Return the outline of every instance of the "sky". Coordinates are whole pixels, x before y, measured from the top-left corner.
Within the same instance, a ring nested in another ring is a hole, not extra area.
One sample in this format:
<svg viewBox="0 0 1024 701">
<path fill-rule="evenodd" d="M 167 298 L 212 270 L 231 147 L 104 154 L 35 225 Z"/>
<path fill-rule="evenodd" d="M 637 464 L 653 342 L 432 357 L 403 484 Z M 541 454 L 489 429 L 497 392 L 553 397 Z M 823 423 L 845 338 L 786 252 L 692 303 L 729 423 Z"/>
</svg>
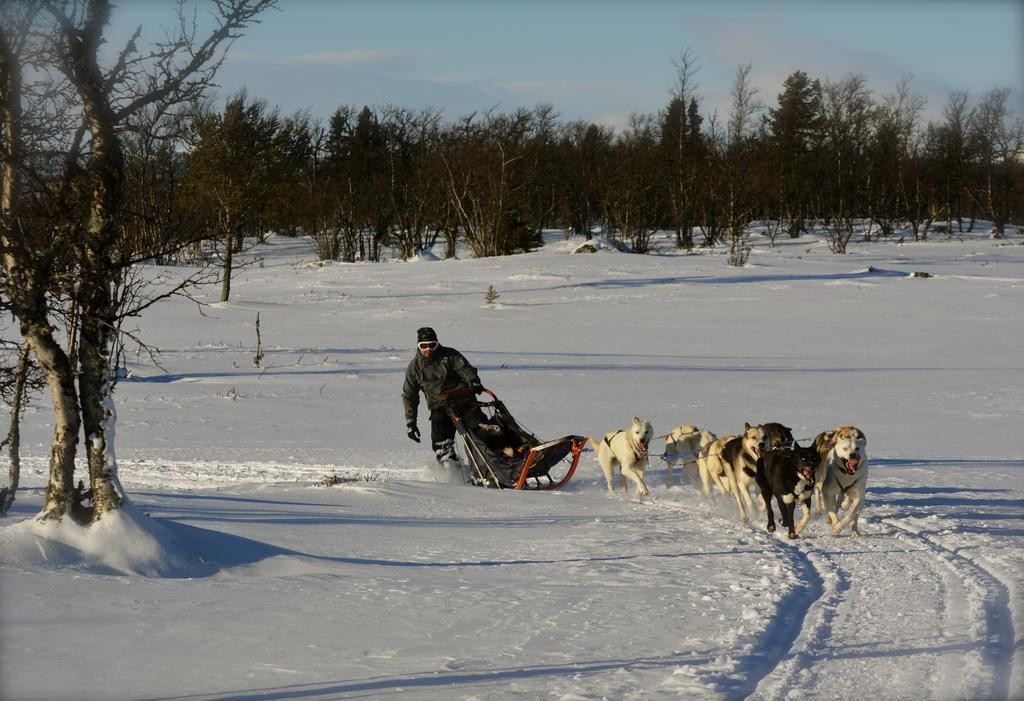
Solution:
<svg viewBox="0 0 1024 701">
<path fill-rule="evenodd" d="M 1013 109 L 1024 114 L 1024 1 L 862 2 L 631 1 L 449 0 L 280 0 L 279 6 L 235 43 L 218 79 L 224 95 L 242 88 L 289 113 L 303 109 L 326 119 L 339 105 L 392 104 L 414 109 L 440 108 L 448 119 L 493 107 L 503 111 L 550 102 L 565 121 L 580 119 L 622 127 L 632 113 L 653 113 L 664 107 L 676 78 L 675 61 L 687 47 L 696 59 L 698 92 L 706 112 L 727 113 L 731 83 L 739 65 L 752 64 L 751 77 L 761 103 L 773 107 L 785 77 L 799 69 L 816 78 L 837 80 L 850 73 L 863 73 L 876 96 L 891 92 L 902 77 L 911 76 L 913 89 L 928 99 L 926 115 L 937 119 L 952 90 L 967 90 L 975 98 L 996 87 L 1011 87 Z M 161 37 L 160 27 L 175 21 L 171 2 L 121 0 L 108 33 L 113 47 L 141 23 L 144 40 Z"/>
</svg>

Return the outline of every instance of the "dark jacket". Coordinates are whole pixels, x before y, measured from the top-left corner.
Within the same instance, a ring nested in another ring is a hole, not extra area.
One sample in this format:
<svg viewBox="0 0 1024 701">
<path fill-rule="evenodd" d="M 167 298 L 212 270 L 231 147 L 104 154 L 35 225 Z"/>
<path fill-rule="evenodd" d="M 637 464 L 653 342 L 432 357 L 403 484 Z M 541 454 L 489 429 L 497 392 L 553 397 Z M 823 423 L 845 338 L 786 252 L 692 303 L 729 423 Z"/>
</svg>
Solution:
<svg viewBox="0 0 1024 701">
<path fill-rule="evenodd" d="M 402 392 L 407 426 L 415 425 L 420 391 L 425 394 L 428 409 L 432 411 L 443 407 L 443 398 L 446 393 L 457 388 L 481 385 L 480 380 L 476 370 L 462 354 L 455 349 L 439 345 L 429 360 L 423 357 L 418 351 L 408 366 Z"/>
</svg>

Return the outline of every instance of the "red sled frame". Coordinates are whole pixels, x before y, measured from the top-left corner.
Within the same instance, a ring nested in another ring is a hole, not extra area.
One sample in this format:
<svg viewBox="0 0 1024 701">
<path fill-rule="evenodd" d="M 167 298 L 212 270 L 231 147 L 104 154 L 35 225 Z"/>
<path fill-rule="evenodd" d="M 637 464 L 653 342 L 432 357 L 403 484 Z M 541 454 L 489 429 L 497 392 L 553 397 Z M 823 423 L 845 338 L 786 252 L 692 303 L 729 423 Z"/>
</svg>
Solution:
<svg viewBox="0 0 1024 701">
<path fill-rule="evenodd" d="M 474 473 L 473 483 L 500 489 L 529 490 L 550 490 L 559 489 L 571 480 L 587 441 L 585 436 L 570 435 L 541 443 L 536 436 L 518 424 L 495 394 L 486 388 L 467 388 L 453 390 L 445 395 L 443 400 L 446 410 L 462 440 L 469 466 Z M 487 439 L 478 428 L 481 424 L 491 428 L 498 425 L 502 436 L 527 449 L 524 457 L 511 459 L 488 449 Z M 559 480 L 549 475 L 552 468 L 568 461 L 568 470 Z"/>
</svg>

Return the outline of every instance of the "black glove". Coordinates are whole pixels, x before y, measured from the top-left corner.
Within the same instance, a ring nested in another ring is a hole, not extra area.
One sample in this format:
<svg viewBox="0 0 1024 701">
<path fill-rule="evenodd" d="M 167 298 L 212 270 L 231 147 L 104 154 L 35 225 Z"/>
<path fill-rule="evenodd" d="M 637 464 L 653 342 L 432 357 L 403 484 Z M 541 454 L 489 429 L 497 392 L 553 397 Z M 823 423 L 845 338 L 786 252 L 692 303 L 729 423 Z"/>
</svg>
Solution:
<svg viewBox="0 0 1024 701">
<path fill-rule="evenodd" d="M 418 427 L 414 425 L 408 426 L 407 434 L 410 439 L 418 443 L 420 442 L 420 433 Z"/>
</svg>

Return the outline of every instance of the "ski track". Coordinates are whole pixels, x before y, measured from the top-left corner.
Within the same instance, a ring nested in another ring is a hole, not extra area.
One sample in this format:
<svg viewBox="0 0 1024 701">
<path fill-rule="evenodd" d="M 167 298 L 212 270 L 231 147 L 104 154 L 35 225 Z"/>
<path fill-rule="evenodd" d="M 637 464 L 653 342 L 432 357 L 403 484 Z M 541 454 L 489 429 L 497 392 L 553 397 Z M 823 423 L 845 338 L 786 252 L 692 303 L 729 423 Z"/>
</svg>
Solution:
<svg viewBox="0 0 1024 701">
<path fill-rule="evenodd" d="M 756 528 L 762 517 L 759 511 L 750 526 L 754 532 L 749 534 L 769 547 L 772 555 L 785 559 L 792 585 L 777 604 L 777 615 L 771 617 L 752 645 L 751 650 L 738 661 L 733 668 L 722 671 L 713 667 L 697 670 L 696 675 L 722 698 L 731 699 L 762 698 L 758 691 L 762 682 L 774 690 L 768 697 L 784 698 L 793 678 L 812 664 L 812 657 L 828 638 L 831 621 L 849 583 L 842 571 L 829 561 L 819 564 L 814 555 L 806 554 L 802 549 Z M 648 503 L 661 509 L 687 511 L 691 509 L 677 502 L 651 498 Z M 714 518 L 739 526 L 735 520 L 716 514 Z M 781 688 L 782 694 L 773 693 Z"/>
<path fill-rule="evenodd" d="M 804 552 L 804 548 L 795 546 L 787 547 L 779 545 L 779 548 L 794 565 L 794 569 L 802 574 L 808 594 L 805 598 L 804 616 L 788 637 L 788 646 L 780 644 L 774 665 L 766 668 L 760 677 L 750 679 L 741 697 L 764 698 L 784 698 L 790 689 L 799 685 L 800 677 L 812 668 L 815 651 L 820 650 L 829 638 L 833 619 L 844 594 L 849 588 L 849 580 L 831 559 L 816 552 Z M 771 634 L 770 627 L 764 631 L 764 638 L 770 638 Z M 786 603 L 801 606 L 799 599 Z"/>
<path fill-rule="evenodd" d="M 889 674 L 896 674 L 910 655 L 915 665 L 926 668 L 932 687 L 920 697 L 1009 699 L 1016 640 L 1007 584 L 976 562 L 933 541 L 926 532 L 885 517 L 867 516 L 868 535 L 856 540 L 845 534 L 831 537 L 819 516 L 809 526 L 818 532 L 791 543 L 761 532 L 756 533 L 786 563 L 793 584 L 777 605 L 778 615 L 769 618 L 748 652 L 737 660 L 733 669 L 723 671 L 711 665 L 696 669 L 696 676 L 725 699 L 788 699 L 815 698 L 830 687 L 830 665 L 873 665 L 878 675 L 857 686 L 857 695 L 890 699 Z M 887 589 L 913 586 L 922 593 L 924 611 L 900 612 L 890 621 L 883 613 L 893 610 L 884 599 Z M 930 648 L 910 645 L 915 631 L 930 630 L 950 643 Z M 947 654 L 968 653 L 977 648 L 982 667 L 975 670 L 968 665 L 948 664 Z M 651 498 L 649 505 L 664 509 L 686 510 L 680 503 Z M 849 635 L 864 625 L 879 639 L 868 642 Z M 854 692 L 852 688 L 832 689 L 838 698 Z M 914 580 L 906 581 L 895 567 L 902 565 Z M 758 531 L 759 513 L 750 527 Z M 880 590 L 865 593 L 872 585 Z M 909 559 L 920 563 L 911 568 Z"/>
<path fill-rule="evenodd" d="M 729 698 L 746 698 L 752 695 L 763 680 L 781 673 L 789 679 L 788 667 L 800 669 L 806 664 L 799 659 L 807 654 L 794 654 L 793 650 L 808 647 L 807 643 L 801 644 L 801 640 L 809 636 L 817 640 L 823 628 L 826 630 L 837 600 L 848 585 L 834 573 L 825 571 L 797 547 L 787 547 L 776 542 L 773 548 L 787 560 L 797 582 L 778 604 L 778 615 L 771 618 L 743 665 L 750 672 L 745 679 L 732 682 L 720 682 L 717 689 Z"/>
<path fill-rule="evenodd" d="M 920 565 L 906 570 L 927 581 L 912 584 L 923 592 L 934 589 L 934 616 L 917 627 L 936 626 L 939 637 L 952 639 L 945 648 L 911 650 L 917 665 L 929 665 L 928 677 L 933 681 L 927 698 L 965 698 L 971 696 L 988 699 L 1008 699 L 1015 639 L 1007 585 L 975 562 L 930 540 L 927 534 L 887 518 L 867 518 L 873 532 L 860 540 L 831 536 L 802 540 L 788 548 L 780 544 L 803 584 L 779 605 L 782 611 L 806 604 L 807 610 L 796 631 L 774 620 L 764 629 L 758 649 L 774 651 L 776 662 L 772 667 L 768 659 L 748 665 L 752 675 L 746 682 L 724 690 L 729 698 L 779 699 L 814 698 L 829 687 L 829 665 L 848 663 L 860 656 L 876 659 L 879 675 L 858 686 L 858 695 L 888 699 L 885 667 L 901 657 L 899 648 L 903 641 L 892 635 L 897 649 L 856 650 L 863 643 L 845 638 L 858 621 L 878 627 L 879 617 L 869 620 L 873 601 L 882 612 L 889 607 L 871 597 L 859 602 L 851 590 L 869 583 L 901 587 L 908 583 L 894 578 L 887 551 L 920 561 Z M 976 671 L 944 663 L 943 652 L 967 651 L 978 646 L 983 668 Z M 983 645 L 955 641 L 974 628 Z M 897 631 L 907 624 L 898 619 L 881 623 Z M 872 559 L 857 563 L 864 554 Z M 844 689 L 834 690 L 841 697 Z"/>
<path fill-rule="evenodd" d="M 915 667 L 928 667 L 927 677 L 934 679 L 932 693 L 922 695 L 930 699 L 947 697 L 953 680 L 947 680 L 931 651 L 921 647 L 905 649 L 908 644 L 902 628 L 948 631 L 950 592 L 945 574 L 927 550 L 897 550 L 891 538 L 878 534 L 870 542 L 826 535 L 816 541 L 807 540 L 792 549 L 800 557 L 804 557 L 825 585 L 823 594 L 807 613 L 804 627 L 777 667 L 764 677 L 752 697 L 770 699 L 813 697 L 830 686 L 833 678 L 850 678 L 848 674 L 834 674 L 835 669 L 870 664 L 877 674 L 864 679 L 857 691 L 869 697 L 890 698 L 886 679 L 898 672 L 902 661 L 912 654 Z M 900 618 L 890 619 L 883 613 L 890 610 L 884 593 L 894 586 L 897 590 L 904 583 L 893 578 L 892 551 L 917 580 L 915 584 L 927 606 L 935 605 L 910 625 Z M 833 689 L 841 698 L 850 689 Z M 911 566 L 911 559 L 920 563 Z"/>
<path fill-rule="evenodd" d="M 972 559 L 935 542 L 926 530 L 920 529 L 883 517 L 878 521 L 904 534 L 909 535 L 943 561 L 954 572 L 975 581 L 983 593 L 979 597 L 985 625 L 985 641 L 982 657 L 992 672 L 989 692 L 985 698 L 1009 698 L 1010 685 L 1017 642 L 1012 610 L 1009 603 L 1009 590 L 1006 584 L 993 573 Z"/>
</svg>

